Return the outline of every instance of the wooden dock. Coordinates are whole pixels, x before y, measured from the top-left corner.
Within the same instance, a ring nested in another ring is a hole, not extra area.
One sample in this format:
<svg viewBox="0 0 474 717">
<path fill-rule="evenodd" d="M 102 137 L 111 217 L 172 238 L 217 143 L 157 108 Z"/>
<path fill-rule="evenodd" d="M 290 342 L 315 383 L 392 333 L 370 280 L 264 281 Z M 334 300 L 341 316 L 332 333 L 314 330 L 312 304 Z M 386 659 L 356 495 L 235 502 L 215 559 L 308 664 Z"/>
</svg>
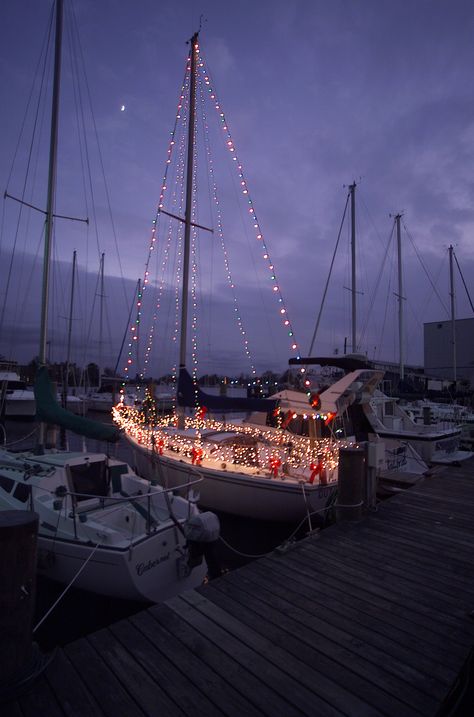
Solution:
<svg viewBox="0 0 474 717">
<path fill-rule="evenodd" d="M 444 468 L 411 489 L 398 493 L 357 524 L 335 526 L 226 575 L 206 586 L 153 607 L 58 650 L 55 658 L 26 694 L 0 708 L 3 717 L 55 717 L 71 716 L 152 717 L 249 717 L 338 716 L 357 717 L 438 717 L 469 656 L 474 640 L 474 530 L 474 459 L 458 467 Z"/>
</svg>

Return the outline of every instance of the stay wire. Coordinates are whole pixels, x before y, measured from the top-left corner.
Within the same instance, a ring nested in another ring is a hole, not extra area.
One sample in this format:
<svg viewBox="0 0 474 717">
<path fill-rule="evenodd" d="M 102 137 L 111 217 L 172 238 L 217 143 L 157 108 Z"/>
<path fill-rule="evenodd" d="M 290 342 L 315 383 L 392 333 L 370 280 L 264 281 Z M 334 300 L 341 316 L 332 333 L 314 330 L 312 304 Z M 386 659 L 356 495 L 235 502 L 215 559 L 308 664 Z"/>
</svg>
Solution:
<svg viewBox="0 0 474 717">
<path fill-rule="evenodd" d="M 342 233 L 343 228 L 350 196 L 348 192 L 337 239 L 332 258 L 328 275 L 326 282 L 320 307 L 315 327 L 308 351 L 308 355 L 311 356 L 316 338 L 327 293 L 332 272 L 337 251 Z"/>
<path fill-rule="evenodd" d="M 414 240 L 407 227 L 402 217 L 403 226 L 407 235 L 411 242 L 414 249 L 416 255 L 424 271 L 433 290 L 440 302 L 445 311 L 449 313 L 447 308 L 445 304 L 437 290 L 436 286 L 435 286 L 416 246 Z"/>
<path fill-rule="evenodd" d="M 97 147 L 98 157 L 103 179 L 109 217 L 111 224 L 120 273 L 125 300 L 127 308 L 129 298 L 126 291 L 124 274 L 121 260 L 119 250 L 116 230 L 112 212 L 109 188 L 107 183 L 103 158 L 95 117 L 88 78 L 85 69 L 85 64 L 84 55 L 80 38 L 77 22 L 73 5 L 71 5 L 71 12 L 73 19 L 82 67 L 84 80 L 90 111 Z"/>
<path fill-rule="evenodd" d="M 29 149 L 28 154 L 26 170 L 21 195 L 22 202 L 25 197 L 29 175 L 33 154 L 34 144 L 40 112 L 43 90 L 46 78 L 46 69 L 48 61 L 49 48 L 51 43 L 52 30 L 53 24 L 53 11 L 51 10 L 48 29 L 42 47 L 31 89 L 24 115 L 7 182 L 7 189 L 11 180 L 15 163 L 24 129 L 38 74 L 42 56 L 44 55 L 41 78 Z M 0 320 L 0 335 L 2 334 L 4 323 L 7 300 L 9 293 L 15 255 L 19 234 L 23 208 L 23 204 L 20 204 L 12 250 L 10 259 L 4 298 Z"/>
<path fill-rule="evenodd" d="M 456 254 L 453 252 L 453 253 L 458 270 L 460 275 L 467 295 L 472 310 L 474 313 L 474 306 L 471 299 L 467 286 L 458 261 Z"/>
</svg>

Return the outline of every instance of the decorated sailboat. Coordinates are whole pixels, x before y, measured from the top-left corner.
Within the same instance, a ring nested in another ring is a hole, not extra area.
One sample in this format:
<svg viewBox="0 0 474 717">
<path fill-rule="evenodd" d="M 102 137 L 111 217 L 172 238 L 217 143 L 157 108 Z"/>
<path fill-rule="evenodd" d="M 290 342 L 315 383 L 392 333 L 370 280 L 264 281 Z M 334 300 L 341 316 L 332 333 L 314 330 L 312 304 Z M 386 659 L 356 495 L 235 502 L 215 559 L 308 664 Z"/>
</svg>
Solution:
<svg viewBox="0 0 474 717">
<path fill-rule="evenodd" d="M 218 523 L 216 516 L 199 512 L 194 501 L 185 499 L 186 493 L 202 480 L 197 471 L 187 476 L 179 496 L 138 476 L 127 464 L 104 453 L 77 453 L 57 450 L 48 446 L 46 426 L 52 424 L 98 440 L 117 442 L 122 434 L 116 426 L 95 422 L 74 414 L 59 405 L 48 374 L 46 355 L 48 328 L 48 294 L 55 188 L 60 77 L 63 0 L 55 0 L 55 53 L 50 152 L 46 217 L 39 360 L 35 389 L 36 415 L 40 423 L 39 439 L 36 450 L 19 452 L 0 450 L 0 510 L 33 510 L 39 515 L 38 571 L 56 581 L 112 597 L 156 602 L 199 585 L 206 575 L 207 566 L 195 544 L 217 539 Z"/>
<path fill-rule="evenodd" d="M 182 167 L 180 174 L 185 180 L 184 218 L 180 217 L 175 208 L 165 204 L 167 184 L 165 173 L 156 219 L 153 223 L 151 249 L 156 247 L 158 220 L 165 215 L 184 227 L 179 338 L 179 363 L 176 413 L 160 416 L 154 408 L 154 397 L 149 395 L 149 406 L 139 409 L 119 405 L 114 410 L 114 417 L 133 447 L 138 472 L 152 481 L 163 477 L 165 487 L 177 487 L 185 481 L 193 469 L 197 467 L 204 481 L 199 485 L 201 506 L 252 518 L 282 521 L 297 521 L 314 512 L 323 516 L 334 499 L 337 487 L 338 442 L 328 427 L 332 418 L 313 406 L 304 393 L 292 397 L 283 413 L 281 406 L 282 397 L 259 399 L 210 394 L 198 386 L 193 349 L 193 376 L 187 369 L 188 352 L 187 335 L 189 319 L 187 310 L 195 305 L 194 264 L 189 260 L 196 252 L 192 244 L 199 230 L 205 230 L 196 217 L 195 180 L 197 172 L 194 148 L 196 131 L 197 98 L 209 97 L 218 113 L 227 148 L 238 172 L 239 185 L 247 203 L 247 208 L 255 235 L 270 269 L 273 293 L 278 299 L 278 312 L 285 331 L 290 337 L 292 349 L 297 351 L 292 329 L 262 233 L 227 123 L 205 67 L 197 33 L 191 38 L 184 82 L 176 118 L 184 120 L 187 129 L 186 168 Z M 301 417 L 309 427 L 306 435 L 296 436 L 285 431 L 286 416 L 290 412 Z M 133 327 L 126 375 L 131 375 L 132 351 L 144 299 L 140 296 L 136 323 Z M 261 421 L 247 421 L 235 418 L 218 420 L 217 416 L 234 413 L 260 415 Z M 245 354 L 249 351 L 238 308 L 234 307 L 244 341 Z M 177 143 L 173 131 L 168 153 L 167 168 Z M 319 434 L 315 426 L 326 423 L 326 437 Z M 149 281 L 148 262 L 144 280 L 144 295 Z M 217 233 L 221 235 L 221 219 L 217 218 Z M 226 263 L 230 286 L 235 288 Z"/>
</svg>

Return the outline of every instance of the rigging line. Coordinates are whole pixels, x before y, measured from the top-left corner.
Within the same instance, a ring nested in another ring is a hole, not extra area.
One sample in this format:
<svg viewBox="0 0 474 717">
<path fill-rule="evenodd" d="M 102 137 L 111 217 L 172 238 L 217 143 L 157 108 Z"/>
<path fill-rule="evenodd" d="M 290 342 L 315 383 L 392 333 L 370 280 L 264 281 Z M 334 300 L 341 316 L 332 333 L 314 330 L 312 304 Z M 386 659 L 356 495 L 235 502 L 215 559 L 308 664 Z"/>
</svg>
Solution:
<svg viewBox="0 0 474 717">
<path fill-rule="evenodd" d="M 379 361 L 381 358 L 381 353 L 383 344 L 384 336 L 387 320 L 387 316 L 389 304 L 391 293 L 390 289 L 392 280 L 392 272 L 389 272 L 389 278 L 385 302 L 385 308 L 380 333 L 380 338 L 378 344 L 378 350 L 377 352 Z M 392 257 L 392 267 L 393 265 L 393 255 Z M 392 248 L 394 252 L 394 247 L 392 247 Z"/>
<path fill-rule="evenodd" d="M 207 117 L 205 111 L 205 101 L 203 85 L 201 74 L 198 74 L 198 80 L 199 92 L 200 96 L 201 110 L 199 114 L 201 130 L 204 143 L 204 153 L 208 170 L 206 174 L 208 207 L 211 225 L 214 229 L 213 218 L 214 217 L 213 210 L 211 184 L 212 158 L 210 154 L 209 138 L 206 134 Z M 211 247 L 210 257 L 208 312 L 208 348 L 209 354 L 211 353 L 212 337 L 212 327 L 213 307 L 214 303 L 213 296 L 213 284 L 214 254 L 215 244 L 212 240 Z"/>
<path fill-rule="evenodd" d="M 244 220 L 243 213 L 241 186 L 237 192 L 235 171 L 232 171 L 231 163 L 226 163 L 226 168 L 231 180 L 232 188 L 237 199 L 236 200 L 243 232 L 245 238 L 248 246 L 258 293 L 260 297 L 260 303 L 263 309 L 260 313 L 260 320 L 264 321 L 267 327 L 269 338 L 271 342 L 274 356 L 278 356 L 278 349 L 275 338 L 275 333 L 269 318 L 271 314 L 269 297 L 267 293 L 263 291 L 263 286 L 265 282 L 262 281 L 258 271 L 255 256 L 257 249 L 254 242 L 250 240 L 250 232 L 248 219 Z M 212 74 L 207 63 L 204 64 L 203 57 L 201 53 L 202 71 L 209 79 L 209 87 L 213 88 L 212 94 L 214 98 L 212 101 L 216 103 L 215 107 L 219 106 L 219 111 L 221 119 L 224 124 L 218 128 L 218 133 L 225 149 L 228 150 L 228 141 L 232 142 L 228 124 L 225 118 L 224 111 L 222 107 L 222 103 L 217 101 L 217 94 L 215 91 L 215 84 L 212 78 Z M 242 165 L 235 152 L 232 158 L 236 160 L 236 164 L 240 165 L 239 176 L 245 183 L 248 190 L 248 183 L 244 177 Z M 266 242 L 258 246 L 265 250 L 266 260 L 271 264 L 269 248 Z M 277 298 L 282 299 L 280 291 Z M 290 330 L 291 326 L 288 320 L 288 327 Z M 250 191 L 245 196 L 250 197 Z M 274 268 L 271 272 L 275 275 Z M 226 133 L 224 137 L 222 130 Z M 282 302 L 281 306 L 285 306 Z"/>
<path fill-rule="evenodd" d="M 96 278 L 96 283 L 92 301 L 91 311 L 86 341 L 84 348 L 83 359 L 83 372 L 86 364 L 86 354 L 89 349 L 91 339 L 92 331 L 92 324 L 94 316 L 94 311 L 98 294 L 99 289 L 100 277 L 100 268 Z"/>
<path fill-rule="evenodd" d="M 474 313 L 474 306 L 471 299 L 467 286 L 458 261 L 455 253 L 453 250 L 453 253 L 458 270 L 460 275 L 467 295 L 472 310 Z"/>
<path fill-rule="evenodd" d="M 77 88 L 77 97 L 78 105 L 75 110 L 79 112 L 82 125 L 82 137 L 84 145 L 85 162 L 87 170 L 87 182 L 91 200 L 91 212 L 93 219 L 93 224 L 99 258 L 101 253 L 99 237 L 97 217 L 95 205 L 95 197 L 92 176 L 89 148 L 86 135 L 86 126 L 84 108 L 84 103 L 82 97 L 82 91 L 80 83 L 78 59 L 72 31 L 68 25 L 68 36 L 71 54 L 71 63 L 73 82 L 72 84 Z"/>
<path fill-rule="evenodd" d="M 339 243 L 341 237 L 350 197 L 350 192 L 347 196 L 342 218 L 340 225 L 336 243 L 333 254 L 328 275 L 326 282 L 320 307 L 315 327 L 308 351 L 308 356 L 311 356 L 320 322 L 322 313 L 324 306 L 327 293 L 334 263 Z"/>
<path fill-rule="evenodd" d="M 48 61 L 48 56 L 51 39 L 54 16 L 51 9 L 49 27 L 42 48 L 25 112 L 7 183 L 7 188 L 11 178 L 16 157 L 19 147 L 28 111 L 37 77 L 42 56 L 44 51 L 44 58 L 42 72 L 31 137 L 24 180 L 21 195 L 21 200 L 25 199 L 26 192 L 29 174 L 33 156 L 34 142 L 36 134 L 41 105 L 41 100 L 46 77 L 46 69 Z M 22 214 L 22 205 L 20 205 L 16 226 L 6 285 L 5 290 L 5 297 L 0 318 L 0 335 L 2 334 L 4 323 L 6 306 L 11 280 L 16 247 L 18 240 Z"/>
<path fill-rule="evenodd" d="M 211 144 L 209 134 L 209 129 L 204 104 L 202 107 L 202 116 L 205 127 L 204 135 L 205 155 L 206 153 L 208 171 L 207 173 L 209 183 L 212 183 L 212 191 L 213 207 L 216 214 L 217 224 L 216 233 L 220 240 L 220 245 L 223 253 L 224 267 L 227 282 L 230 286 L 233 299 L 233 310 L 234 318 L 237 318 L 237 328 L 244 342 L 243 348 L 248 360 L 252 374 L 255 376 L 256 372 L 250 349 L 249 351 L 248 340 L 243 338 L 246 334 L 240 311 L 237 295 L 230 268 L 227 250 L 224 238 L 223 224 L 217 185 L 213 168 L 213 163 L 211 151 Z"/>
<path fill-rule="evenodd" d="M 80 56 L 82 63 L 83 74 L 87 96 L 88 98 L 91 117 L 97 146 L 99 162 L 103 179 L 108 211 L 111 224 L 115 247 L 117 255 L 125 302 L 128 302 L 128 298 L 125 285 L 125 279 L 119 250 L 115 225 L 112 212 L 109 189 L 106 179 L 105 169 L 103 159 L 96 122 L 88 79 L 85 69 L 85 61 L 75 13 L 74 7 L 72 4 L 72 14 Z"/>
<path fill-rule="evenodd" d="M 32 99 L 41 61 L 44 53 L 43 73 L 40 88 L 40 95 L 41 95 L 45 74 L 45 68 L 47 60 L 48 49 L 51 38 L 51 34 L 52 30 L 54 13 L 54 7 L 52 6 L 51 8 L 48 26 L 49 28 L 45 34 L 36 69 L 32 83 L 28 99 L 19 134 L 6 184 L 7 188 L 9 186 L 12 176 L 21 141 L 25 127 L 29 109 Z M 36 125 L 35 123 L 33 131 L 34 132 Z"/>
<path fill-rule="evenodd" d="M 447 313 L 449 313 L 447 308 L 437 290 L 430 276 L 428 271 L 425 266 L 416 246 L 414 240 L 407 227 L 404 221 L 402 215 L 402 220 L 403 226 L 411 242 L 417 257 L 418 258 L 423 269 L 432 287 L 434 292 L 438 298 L 442 306 Z"/>
<path fill-rule="evenodd" d="M 369 305 L 369 311 L 367 312 L 367 316 L 361 335 L 361 344 L 365 338 L 366 333 L 368 329 L 368 325 L 371 317 L 371 313 L 375 306 L 375 301 L 385 267 L 395 227 L 395 222 L 394 220 L 387 244 L 385 248 L 385 252 L 379 274 L 372 294 L 370 298 Z"/>
</svg>

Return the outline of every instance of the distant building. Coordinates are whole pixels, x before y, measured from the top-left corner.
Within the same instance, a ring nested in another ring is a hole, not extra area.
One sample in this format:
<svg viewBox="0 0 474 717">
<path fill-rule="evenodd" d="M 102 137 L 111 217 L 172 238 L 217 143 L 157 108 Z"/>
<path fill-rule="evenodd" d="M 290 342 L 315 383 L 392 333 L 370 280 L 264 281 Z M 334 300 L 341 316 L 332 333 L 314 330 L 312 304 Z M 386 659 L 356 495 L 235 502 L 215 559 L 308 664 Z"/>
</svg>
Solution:
<svg viewBox="0 0 474 717">
<path fill-rule="evenodd" d="M 452 325 L 451 320 L 426 323 L 424 325 L 424 357 L 425 373 L 429 376 L 452 380 L 454 376 L 453 359 L 453 346 Z M 456 350 L 456 376 L 458 380 L 469 380 L 474 386 L 474 318 L 460 319 L 455 321 Z"/>
</svg>

